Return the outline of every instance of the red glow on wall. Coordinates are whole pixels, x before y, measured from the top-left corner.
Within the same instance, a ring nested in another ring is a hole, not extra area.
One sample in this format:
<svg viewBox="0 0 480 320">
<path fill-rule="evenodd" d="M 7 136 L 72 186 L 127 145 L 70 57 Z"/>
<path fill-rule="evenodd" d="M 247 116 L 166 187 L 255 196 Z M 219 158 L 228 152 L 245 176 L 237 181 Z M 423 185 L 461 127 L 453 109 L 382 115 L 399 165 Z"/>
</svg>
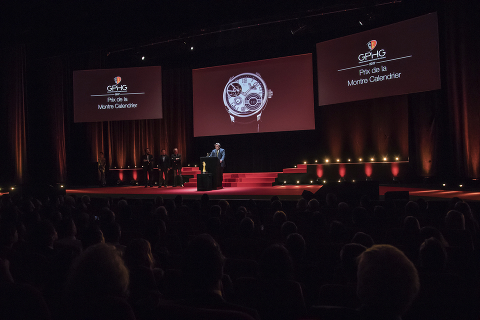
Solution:
<svg viewBox="0 0 480 320">
<path fill-rule="evenodd" d="M 397 177 L 399 172 L 399 167 L 398 163 L 394 162 L 392 162 L 391 165 L 391 170 L 393 177 Z"/>
<path fill-rule="evenodd" d="M 340 177 L 344 178 L 344 177 L 346 173 L 346 168 L 345 164 L 340 164 L 339 167 L 339 173 Z"/>
<path fill-rule="evenodd" d="M 317 165 L 316 171 L 317 173 L 317 177 L 320 178 L 323 176 L 323 166 L 321 165 Z"/>
<path fill-rule="evenodd" d="M 124 170 L 120 170 L 119 173 L 119 180 L 122 181 L 123 181 L 124 176 L 123 171 Z"/>
<path fill-rule="evenodd" d="M 137 180 L 137 170 L 133 170 L 133 180 Z"/>
<path fill-rule="evenodd" d="M 372 173 L 372 164 L 370 163 L 365 163 L 365 173 L 367 177 L 371 177 Z"/>
</svg>

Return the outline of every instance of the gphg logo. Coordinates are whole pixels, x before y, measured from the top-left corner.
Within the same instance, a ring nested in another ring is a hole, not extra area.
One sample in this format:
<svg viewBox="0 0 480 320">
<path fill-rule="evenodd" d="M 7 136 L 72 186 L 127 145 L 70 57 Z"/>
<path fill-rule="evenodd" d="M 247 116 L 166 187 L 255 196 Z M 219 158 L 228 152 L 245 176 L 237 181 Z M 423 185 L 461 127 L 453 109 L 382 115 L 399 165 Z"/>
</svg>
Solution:
<svg viewBox="0 0 480 320">
<path fill-rule="evenodd" d="M 123 79 L 119 76 L 115 77 L 114 78 L 115 85 L 111 85 L 107 86 L 107 92 L 126 92 L 127 90 L 127 85 L 119 85 L 122 80 Z"/>
<path fill-rule="evenodd" d="M 372 40 L 367 43 L 367 46 L 370 51 L 365 53 L 360 54 L 358 57 L 359 62 L 367 62 L 375 60 L 382 58 L 386 56 L 386 51 L 383 49 L 378 50 L 374 51 L 373 50 L 377 47 L 378 43 L 376 40 Z"/>
</svg>

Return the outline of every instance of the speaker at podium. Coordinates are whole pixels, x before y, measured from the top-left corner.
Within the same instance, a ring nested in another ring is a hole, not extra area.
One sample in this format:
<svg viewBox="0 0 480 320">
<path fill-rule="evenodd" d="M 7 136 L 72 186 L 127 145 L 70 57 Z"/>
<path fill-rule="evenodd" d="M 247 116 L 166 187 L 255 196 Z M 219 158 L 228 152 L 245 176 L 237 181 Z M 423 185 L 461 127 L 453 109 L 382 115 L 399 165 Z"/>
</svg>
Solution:
<svg viewBox="0 0 480 320">
<path fill-rule="evenodd" d="M 205 164 L 205 172 L 212 175 L 212 189 L 222 189 L 223 187 L 223 176 L 221 168 L 220 160 L 216 157 L 201 157 L 200 160 L 200 164 L 201 164 L 200 168 L 203 169 L 203 164 L 204 162 Z M 202 179 L 201 177 L 197 177 L 197 191 L 199 186 L 198 182 Z M 203 175 L 203 171 L 202 169 L 202 173 L 199 175 Z"/>
</svg>

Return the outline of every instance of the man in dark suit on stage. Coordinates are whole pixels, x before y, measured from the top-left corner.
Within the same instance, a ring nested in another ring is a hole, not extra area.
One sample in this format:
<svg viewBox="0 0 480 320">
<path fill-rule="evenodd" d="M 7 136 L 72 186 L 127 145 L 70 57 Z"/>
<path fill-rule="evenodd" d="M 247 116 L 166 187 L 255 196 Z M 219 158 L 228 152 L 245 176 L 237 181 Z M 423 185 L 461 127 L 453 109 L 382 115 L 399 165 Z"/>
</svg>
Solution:
<svg viewBox="0 0 480 320">
<path fill-rule="evenodd" d="M 168 173 L 169 168 L 170 169 L 171 165 L 170 161 L 170 157 L 166 154 L 166 150 L 162 148 L 161 153 L 161 155 L 158 161 L 159 179 L 159 186 L 157 187 L 161 188 L 163 184 L 166 188 L 167 187 Z"/>
<path fill-rule="evenodd" d="M 210 154 L 210 157 L 215 157 L 219 158 L 222 171 L 222 174 L 225 166 L 225 150 L 222 148 L 221 147 L 220 143 L 216 143 L 215 146 L 215 150 L 214 148 Z"/>
<path fill-rule="evenodd" d="M 152 175 L 153 169 L 153 155 L 150 154 L 150 152 L 149 148 L 145 148 L 145 153 L 146 154 L 142 155 L 142 165 L 144 174 L 145 186 L 146 189 L 149 184 L 151 186 L 149 187 L 153 187 L 153 173 Z"/>
<path fill-rule="evenodd" d="M 172 167 L 174 171 L 174 179 L 173 186 L 175 187 L 178 185 L 183 187 L 183 181 L 181 173 L 182 166 L 181 163 L 181 154 L 178 153 L 178 148 L 174 148 L 173 153 L 171 156 L 171 159 Z"/>
</svg>

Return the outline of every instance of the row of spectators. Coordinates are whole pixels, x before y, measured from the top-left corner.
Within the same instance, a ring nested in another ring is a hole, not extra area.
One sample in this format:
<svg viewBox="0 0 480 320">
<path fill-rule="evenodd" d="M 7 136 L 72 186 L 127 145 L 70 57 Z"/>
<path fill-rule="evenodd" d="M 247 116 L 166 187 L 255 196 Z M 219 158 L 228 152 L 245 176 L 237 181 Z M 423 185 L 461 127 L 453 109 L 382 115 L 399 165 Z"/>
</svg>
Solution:
<svg viewBox="0 0 480 320">
<path fill-rule="evenodd" d="M 153 200 L 78 197 L 74 195 L 41 198 L 1 196 L 0 208 L 0 313 L 9 319 L 286 319 L 479 319 L 480 233 L 477 213 L 472 211 L 469 204 L 457 198 L 442 202 L 412 201 L 370 201 L 365 196 L 357 203 L 338 202 L 334 194 L 328 194 L 325 201 L 301 198 L 297 201 L 281 201 L 275 196 L 270 201 L 212 200 L 205 194 L 199 200 L 183 201 L 181 196 L 171 199 L 157 198 Z"/>
</svg>

